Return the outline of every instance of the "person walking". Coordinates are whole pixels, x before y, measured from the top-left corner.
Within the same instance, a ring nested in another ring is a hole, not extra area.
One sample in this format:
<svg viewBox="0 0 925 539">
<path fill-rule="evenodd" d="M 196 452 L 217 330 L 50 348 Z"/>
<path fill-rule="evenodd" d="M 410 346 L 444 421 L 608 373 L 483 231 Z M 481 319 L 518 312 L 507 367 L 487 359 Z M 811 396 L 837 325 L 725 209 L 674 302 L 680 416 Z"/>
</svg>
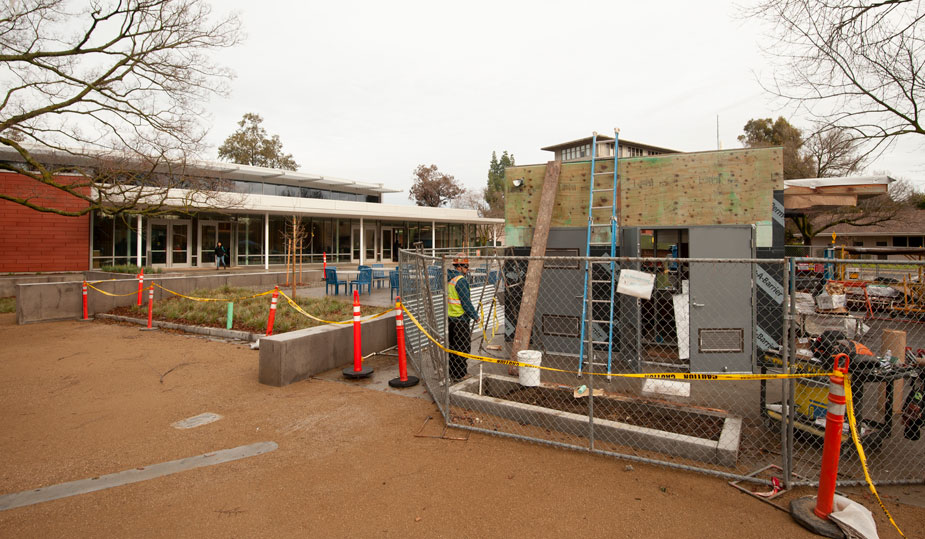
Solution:
<svg viewBox="0 0 925 539">
<path fill-rule="evenodd" d="M 448 326 L 449 348 L 454 351 L 467 353 L 471 353 L 471 332 L 470 321 L 479 322 L 478 314 L 471 302 L 470 295 L 470 285 L 466 278 L 469 271 L 469 261 L 465 253 L 458 253 L 453 260 L 453 269 L 447 271 L 448 283 L 447 287 L 449 328 Z M 460 382 L 467 374 L 467 358 L 456 354 L 449 354 L 449 376 L 452 383 Z"/>
<path fill-rule="evenodd" d="M 216 269 L 220 269 L 223 264 L 226 269 L 229 267 L 225 258 L 227 255 L 227 251 L 224 247 L 220 241 L 219 241 L 216 246 L 214 251 L 215 255 Z"/>
</svg>

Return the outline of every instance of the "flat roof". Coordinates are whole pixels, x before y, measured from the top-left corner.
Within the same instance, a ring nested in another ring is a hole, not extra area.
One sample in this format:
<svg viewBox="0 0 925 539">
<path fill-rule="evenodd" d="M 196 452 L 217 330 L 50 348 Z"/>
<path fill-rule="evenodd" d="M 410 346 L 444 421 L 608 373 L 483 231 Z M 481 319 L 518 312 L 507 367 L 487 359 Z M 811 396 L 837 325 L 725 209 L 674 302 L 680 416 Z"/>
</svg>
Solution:
<svg viewBox="0 0 925 539">
<path fill-rule="evenodd" d="M 404 191 L 385 187 L 380 183 L 364 182 L 310 173 L 238 164 L 229 162 L 202 160 L 191 160 L 186 163 L 186 174 L 216 176 L 226 179 L 256 182 L 271 181 L 278 184 L 305 187 L 315 187 L 327 189 L 342 189 L 353 190 L 363 193 L 399 193 Z M 42 159 L 58 165 L 70 165 L 93 164 L 85 162 L 91 159 L 84 150 L 51 149 L 43 146 L 23 144 L 25 148 Z M 22 160 L 20 154 L 11 148 L 2 145 L 0 149 L 0 160 L 17 162 Z"/>
<path fill-rule="evenodd" d="M 669 153 L 682 153 L 680 151 L 632 141 L 625 139 L 621 137 L 619 141 L 619 145 L 625 147 L 630 146 Z M 548 151 L 555 151 L 564 148 L 572 147 L 581 144 L 591 144 L 593 137 L 582 138 L 541 148 L 541 150 Z M 597 138 L 598 142 L 613 141 L 615 137 L 597 134 Z"/>
</svg>

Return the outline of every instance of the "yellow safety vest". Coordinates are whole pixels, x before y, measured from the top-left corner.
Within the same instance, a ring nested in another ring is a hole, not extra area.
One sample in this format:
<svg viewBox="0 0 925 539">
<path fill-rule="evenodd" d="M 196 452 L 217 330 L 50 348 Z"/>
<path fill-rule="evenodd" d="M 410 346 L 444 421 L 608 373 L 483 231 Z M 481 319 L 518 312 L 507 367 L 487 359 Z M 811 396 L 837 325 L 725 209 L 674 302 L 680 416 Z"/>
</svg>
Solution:
<svg viewBox="0 0 925 539">
<path fill-rule="evenodd" d="M 449 282 L 447 287 L 448 301 L 448 318 L 458 318 L 463 316 L 464 312 L 458 292 L 456 288 L 456 283 L 464 277 L 461 275 L 455 277 Z"/>
</svg>

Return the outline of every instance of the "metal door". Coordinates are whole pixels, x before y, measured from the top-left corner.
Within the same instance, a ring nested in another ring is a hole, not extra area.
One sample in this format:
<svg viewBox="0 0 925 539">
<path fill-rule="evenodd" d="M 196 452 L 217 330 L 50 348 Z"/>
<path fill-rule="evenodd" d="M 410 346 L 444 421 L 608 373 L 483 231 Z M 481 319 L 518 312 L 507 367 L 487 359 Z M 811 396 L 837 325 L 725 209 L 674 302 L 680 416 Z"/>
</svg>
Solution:
<svg viewBox="0 0 925 539">
<path fill-rule="evenodd" d="M 692 263 L 690 265 L 690 372 L 753 372 L 753 293 L 752 266 L 748 263 Z M 689 227 L 689 250 L 691 258 L 744 259 L 753 258 L 753 228 L 748 226 Z"/>
</svg>

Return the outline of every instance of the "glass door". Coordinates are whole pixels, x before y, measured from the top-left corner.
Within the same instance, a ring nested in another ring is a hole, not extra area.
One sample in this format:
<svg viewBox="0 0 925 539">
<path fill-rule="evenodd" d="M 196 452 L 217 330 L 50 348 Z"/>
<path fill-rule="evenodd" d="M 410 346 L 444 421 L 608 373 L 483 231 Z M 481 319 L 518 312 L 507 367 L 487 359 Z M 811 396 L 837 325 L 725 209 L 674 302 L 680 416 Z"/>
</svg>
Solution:
<svg viewBox="0 0 925 539">
<path fill-rule="evenodd" d="M 149 224 L 150 251 L 149 262 L 152 266 L 167 266 L 168 238 L 168 223 L 151 221 Z"/>
<path fill-rule="evenodd" d="M 171 223 L 170 227 L 171 231 L 170 235 L 171 243 L 171 266 L 184 266 L 189 265 L 189 247 L 188 243 L 189 235 L 189 229 L 190 225 L 187 223 Z"/>
<path fill-rule="evenodd" d="M 351 262 L 359 262 L 360 256 L 360 231 L 359 227 L 354 227 L 351 231 Z"/>
<path fill-rule="evenodd" d="M 152 266 L 167 267 L 189 265 L 190 259 L 189 234 L 191 225 L 189 220 L 152 220 L 148 224 L 148 236 L 150 240 L 150 251 L 149 262 Z"/>
<path fill-rule="evenodd" d="M 200 267 L 214 266 L 215 262 L 215 257 L 214 250 L 217 244 L 218 238 L 218 227 L 215 222 L 207 221 L 200 221 L 199 246 L 199 253 L 198 258 Z"/>
<path fill-rule="evenodd" d="M 364 243 L 363 247 L 365 252 L 363 261 L 366 265 L 376 260 L 376 230 L 375 226 L 364 227 Z M 360 259 L 360 227 L 352 227 L 351 240 L 351 261 L 359 263 Z"/>
<path fill-rule="evenodd" d="M 376 255 L 377 250 L 376 239 L 376 227 L 367 227 L 365 230 L 365 242 L 364 246 L 366 252 L 364 261 L 368 264 L 377 260 Z"/>
<path fill-rule="evenodd" d="M 382 230 L 381 243 L 382 261 L 393 261 L 393 248 L 394 244 L 393 237 L 393 230 L 390 228 L 383 228 Z"/>
</svg>

